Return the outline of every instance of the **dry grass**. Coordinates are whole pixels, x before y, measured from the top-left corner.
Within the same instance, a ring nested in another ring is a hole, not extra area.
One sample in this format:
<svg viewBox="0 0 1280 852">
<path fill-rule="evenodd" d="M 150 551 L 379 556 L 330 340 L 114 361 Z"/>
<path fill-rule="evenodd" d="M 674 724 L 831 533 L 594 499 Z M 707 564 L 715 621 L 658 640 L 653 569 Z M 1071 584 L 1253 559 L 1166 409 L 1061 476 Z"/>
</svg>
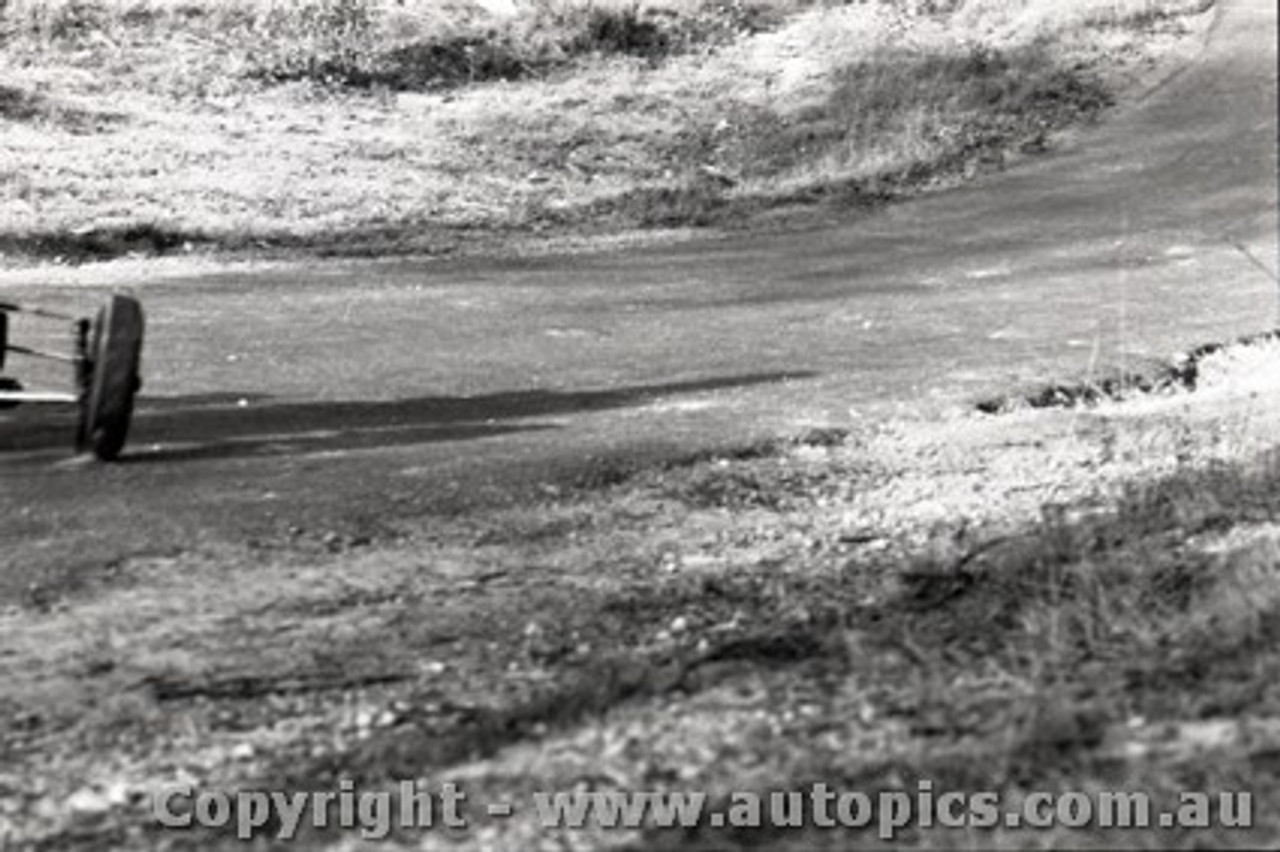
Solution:
<svg viewBox="0 0 1280 852">
<path fill-rule="evenodd" d="M 1136 66 L 1175 39 L 1195 0 L 1091 0 L 1064 8 L 1052 2 L 878 3 L 834 5 L 784 0 L 725 5 L 686 0 L 639 4 L 559 0 L 520 5 L 512 15 L 494 15 L 472 4 L 367 0 L 243 0 L 222 4 L 160 0 L 12 0 L 3 11 L 0 176 L 0 250 L 68 256 L 178 250 L 188 243 L 439 250 L 477 233 L 574 233 L 731 222 L 771 207 L 858 203 L 997 166 L 1007 155 L 1052 144 L 1052 131 L 1095 113 L 1112 97 L 1100 74 Z"/>
</svg>

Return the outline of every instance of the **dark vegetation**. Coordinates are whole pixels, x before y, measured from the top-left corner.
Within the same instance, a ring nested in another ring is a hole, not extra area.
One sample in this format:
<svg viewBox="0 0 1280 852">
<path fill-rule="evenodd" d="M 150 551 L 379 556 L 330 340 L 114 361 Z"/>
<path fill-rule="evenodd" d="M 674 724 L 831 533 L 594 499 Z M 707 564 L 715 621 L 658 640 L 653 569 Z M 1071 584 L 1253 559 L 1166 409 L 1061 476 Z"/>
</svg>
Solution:
<svg viewBox="0 0 1280 852">
<path fill-rule="evenodd" d="M 395 91 L 439 90 L 485 82 L 510 81 L 542 76 L 567 67 L 580 57 L 595 55 L 622 55 L 635 57 L 655 65 L 672 56 L 726 44 L 740 35 L 763 31 L 781 23 L 785 16 L 776 3 L 708 3 L 700 14 L 683 16 L 640 10 L 639 5 L 621 8 L 588 6 L 541 12 L 522 27 L 493 28 L 480 32 L 442 33 L 391 46 L 381 44 L 376 21 L 364 3 L 341 2 L 316 8 L 309 17 L 279 16 L 267 23 L 278 42 L 296 47 L 283 53 L 267 46 L 258 60 L 257 75 L 276 81 L 305 80 L 350 88 L 385 88 Z"/>
<path fill-rule="evenodd" d="M 1280 331 L 1269 331 L 1239 338 L 1234 342 L 1204 344 L 1180 355 L 1169 362 L 1152 364 L 1125 371 L 1112 371 L 1105 375 L 1085 381 L 1053 384 L 1029 391 L 980 400 L 975 407 L 983 413 L 997 414 L 1023 407 L 1044 408 L 1094 404 L 1107 400 L 1120 400 L 1137 394 L 1195 390 L 1199 379 L 1201 361 L 1233 345 L 1257 345 L 1280 338 Z"/>
</svg>

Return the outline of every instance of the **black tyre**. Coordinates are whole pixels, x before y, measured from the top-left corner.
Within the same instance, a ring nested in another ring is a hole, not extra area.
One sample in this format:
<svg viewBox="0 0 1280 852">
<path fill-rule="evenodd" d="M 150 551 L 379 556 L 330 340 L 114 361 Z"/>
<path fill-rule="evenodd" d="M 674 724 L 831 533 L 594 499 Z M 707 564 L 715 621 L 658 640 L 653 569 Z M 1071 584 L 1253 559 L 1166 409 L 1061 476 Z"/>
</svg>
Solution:
<svg viewBox="0 0 1280 852">
<path fill-rule="evenodd" d="M 81 389 L 81 412 L 78 448 L 80 452 L 92 452 L 99 460 L 110 461 L 117 457 L 124 446 L 132 416 L 135 394 L 140 385 L 139 369 L 144 327 L 143 313 L 137 299 L 115 294 L 99 312 L 93 323 L 87 355 L 89 363 L 86 386 Z"/>
<path fill-rule="evenodd" d="M 0 376 L 0 391 L 21 391 L 24 389 L 22 384 L 16 379 L 10 377 Z M 20 403 L 12 401 L 0 401 L 0 411 L 18 407 Z M 0 313 L 0 320 L 4 315 Z"/>
</svg>

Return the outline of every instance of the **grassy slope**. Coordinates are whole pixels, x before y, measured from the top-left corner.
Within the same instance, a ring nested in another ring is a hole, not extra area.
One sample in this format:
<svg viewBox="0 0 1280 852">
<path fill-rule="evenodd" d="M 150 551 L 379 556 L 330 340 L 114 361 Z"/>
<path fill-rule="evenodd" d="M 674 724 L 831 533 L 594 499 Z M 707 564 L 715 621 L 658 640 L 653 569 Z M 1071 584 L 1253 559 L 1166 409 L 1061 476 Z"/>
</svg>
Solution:
<svg viewBox="0 0 1280 852">
<path fill-rule="evenodd" d="M 1007 157 L 1052 146 L 1053 131 L 1092 116 L 1182 33 L 1199 0 L 1051 2 L 874 3 L 828 6 L 785 0 L 725 5 L 676 0 L 633 8 L 629 4 L 541 3 L 512 18 L 488 18 L 461 3 L 312 0 L 291 5 L 249 0 L 226 4 L 15 0 L 5 10 L 0 95 L 0 249 L 70 258 L 214 246 L 304 246 L 335 252 L 447 249 L 495 235 L 538 239 L 737 223 L 771 210 L 793 215 L 822 215 L 1000 167 Z"/>
</svg>

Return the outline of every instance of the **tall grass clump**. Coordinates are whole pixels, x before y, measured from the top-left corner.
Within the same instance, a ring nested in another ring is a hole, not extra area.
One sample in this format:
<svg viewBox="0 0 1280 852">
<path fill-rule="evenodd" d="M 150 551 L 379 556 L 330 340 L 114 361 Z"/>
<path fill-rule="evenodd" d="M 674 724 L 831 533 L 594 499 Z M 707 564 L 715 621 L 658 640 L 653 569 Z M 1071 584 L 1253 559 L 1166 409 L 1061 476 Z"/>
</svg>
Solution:
<svg viewBox="0 0 1280 852">
<path fill-rule="evenodd" d="M 272 46 L 267 52 L 270 74 L 283 79 L 303 78 L 333 83 L 347 83 L 364 81 L 376 73 L 382 43 L 381 10 L 369 0 L 310 0 L 306 3 L 270 7 L 257 23 L 263 42 Z"/>
<path fill-rule="evenodd" d="M 1261 466 L 1222 465 L 1176 472 L 1166 478 L 1128 486 L 1113 513 L 1073 520 L 1063 506 L 1046 506 L 1041 521 L 1020 537 L 991 543 L 972 556 L 928 561 L 905 574 L 903 603 L 923 629 L 949 631 L 958 642 L 979 637 L 988 645 L 1002 647 L 1014 665 L 1033 675 L 1063 671 L 1087 661 L 1115 661 L 1153 669 L 1228 656 L 1272 642 L 1280 609 L 1280 538 L 1272 525 L 1279 509 L 1275 458 L 1269 457 Z M 1218 544 L 1183 547 L 1191 539 Z"/>
<path fill-rule="evenodd" d="M 1015 137 L 1030 145 L 1040 144 L 1048 129 L 1103 108 L 1109 101 L 1101 82 L 1058 70 L 1037 45 L 1004 50 L 981 46 L 950 52 L 921 52 L 884 46 L 842 69 L 826 103 L 794 123 L 792 133 L 764 137 L 744 155 L 758 168 L 777 171 L 792 168 L 856 177 L 936 170 L 982 154 Z"/>
</svg>

